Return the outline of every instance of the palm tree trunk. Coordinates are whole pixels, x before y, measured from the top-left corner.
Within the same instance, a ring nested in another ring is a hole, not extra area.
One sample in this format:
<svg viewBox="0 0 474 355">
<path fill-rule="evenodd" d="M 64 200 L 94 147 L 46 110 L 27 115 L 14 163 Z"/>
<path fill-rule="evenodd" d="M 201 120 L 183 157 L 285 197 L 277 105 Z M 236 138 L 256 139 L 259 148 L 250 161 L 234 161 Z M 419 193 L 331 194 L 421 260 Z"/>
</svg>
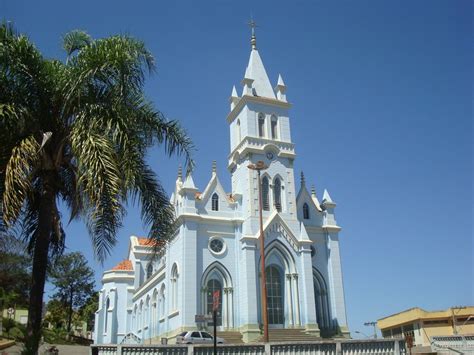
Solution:
<svg viewBox="0 0 474 355">
<path fill-rule="evenodd" d="M 55 193 L 53 187 L 53 174 L 49 172 L 45 174 L 43 181 L 43 192 L 42 190 L 39 210 L 38 233 L 34 246 L 32 276 L 32 282 L 31 286 L 27 330 L 27 338 L 25 346 L 27 354 L 35 355 L 38 351 L 39 343 L 41 336 L 42 313 L 43 305 L 43 297 L 48 259 L 48 253 L 51 239 L 52 223 L 52 212 L 55 201 Z"/>
</svg>

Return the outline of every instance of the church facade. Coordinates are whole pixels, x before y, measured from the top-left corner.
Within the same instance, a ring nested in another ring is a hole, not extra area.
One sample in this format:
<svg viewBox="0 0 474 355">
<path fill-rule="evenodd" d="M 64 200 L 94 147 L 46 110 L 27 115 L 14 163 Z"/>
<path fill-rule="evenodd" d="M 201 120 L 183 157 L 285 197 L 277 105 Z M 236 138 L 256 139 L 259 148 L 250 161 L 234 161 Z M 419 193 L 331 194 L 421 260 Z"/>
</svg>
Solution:
<svg viewBox="0 0 474 355">
<path fill-rule="evenodd" d="M 131 339 L 140 343 L 155 343 L 166 337 L 172 342 L 175 336 L 183 331 L 206 327 L 206 323 L 196 323 L 195 315 L 208 315 L 212 309 L 212 292 L 220 290 L 220 298 L 217 325 L 220 332 L 240 332 L 244 342 L 256 341 L 261 335 L 259 212 L 259 192 L 257 172 L 247 167 L 261 160 L 269 167 L 262 172 L 261 180 L 268 319 L 270 328 L 295 328 L 313 336 L 349 336 L 346 315 L 339 245 L 339 227 L 334 216 L 336 204 L 325 189 L 320 203 L 314 190 L 309 191 L 302 175 L 298 190 L 293 165 L 296 156 L 294 144 L 291 137 L 289 110 L 291 106 L 286 97 L 286 87 L 280 75 L 273 89 L 252 35 L 250 58 L 242 81 L 243 87 L 240 97 L 234 86 L 230 100 L 230 111 L 227 117 L 230 131 L 230 153 L 227 166 L 231 176 L 232 192 L 226 192 L 221 184 L 214 163 L 210 180 L 202 193 L 195 185 L 191 174 L 185 177 L 179 173 L 171 200 L 175 208 L 179 227 L 173 239 L 165 245 L 157 257 L 152 258 L 153 247 L 146 238 L 131 237 L 127 258 L 111 270 L 104 272 L 95 322 L 94 341 L 101 344 L 126 342 Z"/>
</svg>

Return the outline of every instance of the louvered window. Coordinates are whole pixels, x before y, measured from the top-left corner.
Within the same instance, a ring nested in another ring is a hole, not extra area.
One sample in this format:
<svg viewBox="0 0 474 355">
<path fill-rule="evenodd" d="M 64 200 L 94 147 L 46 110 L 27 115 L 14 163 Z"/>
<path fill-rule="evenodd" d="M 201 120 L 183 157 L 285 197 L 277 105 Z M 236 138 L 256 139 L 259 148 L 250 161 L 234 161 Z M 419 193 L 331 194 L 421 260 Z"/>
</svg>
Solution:
<svg viewBox="0 0 474 355">
<path fill-rule="evenodd" d="M 219 198 L 217 194 L 218 193 L 214 193 L 212 196 L 212 210 L 214 211 L 218 211 L 219 209 Z"/>
<path fill-rule="evenodd" d="M 281 197 L 281 182 L 279 178 L 276 178 L 274 184 L 273 190 L 274 194 L 274 205 L 278 212 L 281 212 L 282 210 Z"/>
<path fill-rule="evenodd" d="M 265 176 L 262 180 L 262 202 L 263 210 L 268 211 L 269 211 L 269 181 L 268 177 Z"/>
</svg>

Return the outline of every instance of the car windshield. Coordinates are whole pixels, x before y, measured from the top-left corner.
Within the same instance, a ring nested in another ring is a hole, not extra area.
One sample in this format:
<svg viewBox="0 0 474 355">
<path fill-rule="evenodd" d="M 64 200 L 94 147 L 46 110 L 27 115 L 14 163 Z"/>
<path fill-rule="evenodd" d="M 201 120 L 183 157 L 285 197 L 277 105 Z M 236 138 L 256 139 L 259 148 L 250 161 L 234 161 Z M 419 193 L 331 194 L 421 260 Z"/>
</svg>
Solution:
<svg viewBox="0 0 474 355">
<path fill-rule="evenodd" d="M 183 337 L 189 332 L 183 332 L 178 335 Z"/>
</svg>

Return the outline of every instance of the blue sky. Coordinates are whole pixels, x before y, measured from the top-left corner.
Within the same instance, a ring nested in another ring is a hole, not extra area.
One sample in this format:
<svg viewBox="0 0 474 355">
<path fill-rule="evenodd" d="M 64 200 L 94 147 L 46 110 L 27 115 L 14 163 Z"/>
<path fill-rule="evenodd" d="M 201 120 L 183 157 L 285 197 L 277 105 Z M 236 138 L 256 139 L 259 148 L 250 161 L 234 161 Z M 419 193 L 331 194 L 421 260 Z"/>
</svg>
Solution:
<svg viewBox="0 0 474 355">
<path fill-rule="evenodd" d="M 142 39 L 156 57 L 158 72 L 147 80 L 146 93 L 168 117 L 181 120 L 197 147 L 195 181 L 202 190 L 210 177 L 212 160 L 217 160 L 219 176 L 229 190 L 230 179 L 225 167 L 230 145 L 226 118 L 232 85 L 240 87 L 250 51 L 248 21 L 251 14 L 258 23 L 257 38 L 258 48 L 272 83 L 282 74 L 288 88 L 287 97 L 294 105 L 291 111 L 292 136 L 298 156 L 295 165 L 297 173 L 303 168 L 308 183 L 314 183 L 319 197 L 326 187 L 337 204 L 337 220 L 342 227 L 341 248 L 348 320 L 352 331 L 371 332 L 362 324 L 414 306 L 429 309 L 441 309 L 456 305 L 473 304 L 473 218 L 472 65 L 472 1 L 423 1 L 225 1 L 83 1 L 79 2 L 0 0 L 0 17 L 14 22 L 18 30 L 28 34 L 46 56 L 64 58 L 61 48 L 61 36 L 73 29 L 84 29 L 95 38 L 123 32 Z M 137 214 L 137 209 L 131 206 L 112 255 L 101 265 L 94 261 L 86 230 L 79 222 L 67 226 L 67 248 L 84 252 L 95 269 L 98 281 L 103 270 L 110 268 L 126 256 L 129 234 L 143 235 L 147 233 Z M 150 151 L 149 159 L 165 187 L 172 192 L 179 160 L 165 158 L 161 148 Z"/>
</svg>

